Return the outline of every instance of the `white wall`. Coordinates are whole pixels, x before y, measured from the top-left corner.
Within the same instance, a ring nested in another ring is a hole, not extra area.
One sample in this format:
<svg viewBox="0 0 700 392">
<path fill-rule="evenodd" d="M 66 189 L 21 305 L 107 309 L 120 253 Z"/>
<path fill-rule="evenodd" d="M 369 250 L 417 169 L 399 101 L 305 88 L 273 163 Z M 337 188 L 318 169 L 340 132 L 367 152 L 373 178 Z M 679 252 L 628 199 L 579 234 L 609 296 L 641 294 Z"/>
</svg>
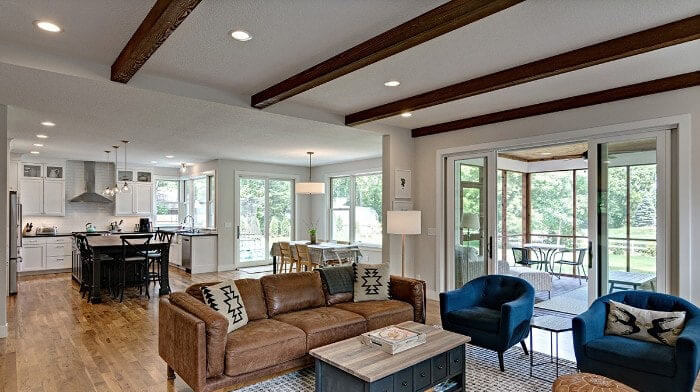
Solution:
<svg viewBox="0 0 700 392">
<path fill-rule="evenodd" d="M 215 203 L 216 215 L 216 227 L 218 235 L 218 271 L 225 271 L 234 269 L 235 243 L 235 229 L 238 224 L 238 219 L 235 215 L 235 176 L 237 172 L 294 176 L 301 179 L 308 178 L 308 168 L 301 166 L 294 166 L 230 160 L 215 160 L 195 165 L 188 168 L 186 175 L 195 175 L 206 172 L 215 171 L 216 180 L 216 199 Z M 310 217 L 308 196 L 296 196 L 297 216 L 296 235 L 299 239 L 303 231 L 299 223 Z"/>
<path fill-rule="evenodd" d="M 693 151 L 700 151 L 700 87 L 685 89 L 583 108 L 494 124 L 458 131 L 414 139 L 415 151 L 413 189 L 418 208 L 423 211 L 423 227 L 436 227 L 436 194 L 435 183 L 437 151 L 441 149 L 551 134 L 564 131 L 577 130 L 615 124 L 626 123 L 675 115 L 690 114 L 692 135 L 691 140 Z M 418 236 L 416 246 L 416 274 L 422 275 L 431 290 L 435 288 L 436 237 L 426 235 L 424 230 L 422 235 Z M 691 187 L 691 204 L 695 206 L 700 205 L 700 155 L 693 154 L 689 169 L 693 179 Z M 700 281 L 700 261 L 695 260 L 696 249 L 692 249 L 691 268 L 692 280 L 696 282 Z M 691 289 L 692 300 L 696 303 L 700 301 L 700 285 L 694 284 Z M 700 244 L 700 230 L 693 230 L 688 234 L 692 244 Z M 695 208 L 692 213 L 691 220 L 693 228 L 700 223 L 700 209 Z"/>
<path fill-rule="evenodd" d="M 8 244 L 8 199 L 7 170 L 9 155 L 7 132 L 7 106 L 0 104 L 0 206 L 0 248 L 2 251 L 0 261 L 0 338 L 7 337 L 6 295 L 8 287 L 8 257 L 9 253 Z"/>
</svg>

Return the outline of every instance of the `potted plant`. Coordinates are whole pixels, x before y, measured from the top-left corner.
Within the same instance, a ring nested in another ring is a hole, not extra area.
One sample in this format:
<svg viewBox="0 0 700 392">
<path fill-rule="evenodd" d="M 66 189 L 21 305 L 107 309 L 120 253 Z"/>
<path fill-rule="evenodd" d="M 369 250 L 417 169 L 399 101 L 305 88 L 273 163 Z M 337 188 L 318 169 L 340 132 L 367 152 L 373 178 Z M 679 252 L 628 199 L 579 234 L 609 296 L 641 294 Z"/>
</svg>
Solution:
<svg viewBox="0 0 700 392">
<path fill-rule="evenodd" d="M 306 224 L 308 230 L 310 242 L 312 244 L 316 244 L 317 242 L 316 233 L 317 235 L 317 228 L 318 220 L 314 221 L 315 222 L 307 221 Z"/>
</svg>

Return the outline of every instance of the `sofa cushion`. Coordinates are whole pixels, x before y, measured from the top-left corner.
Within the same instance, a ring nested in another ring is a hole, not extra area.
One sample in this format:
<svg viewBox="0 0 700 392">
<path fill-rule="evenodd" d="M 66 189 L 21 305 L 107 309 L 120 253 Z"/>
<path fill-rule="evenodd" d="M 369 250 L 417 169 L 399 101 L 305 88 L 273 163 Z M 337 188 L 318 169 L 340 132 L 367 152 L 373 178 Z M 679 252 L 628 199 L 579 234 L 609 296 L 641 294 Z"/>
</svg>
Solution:
<svg viewBox="0 0 700 392">
<path fill-rule="evenodd" d="M 478 306 L 476 307 L 452 311 L 446 314 L 447 321 L 453 324 L 462 325 L 471 328 L 491 333 L 497 333 L 500 325 L 501 312 L 496 310 Z"/>
<path fill-rule="evenodd" d="M 594 360 L 612 364 L 647 373 L 652 373 L 664 376 L 672 377 L 675 372 L 675 363 L 674 348 L 665 345 L 641 341 L 624 337 L 611 335 L 602 337 L 588 342 L 585 347 L 586 356 Z"/>
<path fill-rule="evenodd" d="M 322 307 L 318 308 L 288 313 L 280 314 L 273 318 L 277 320 L 294 326 L 304 331 L 307 335 L 307 351 L 311 349 L 356 336 L 367 331 L 365 318 L 357 314 L 342 309 L 331 307 Z"/>
<path fill-rule="evenodd" d="M 414 309 L 410 304 L 395 300 L 384 300 L 382 301 L 348 302 L 334 305 L 334 307 L 349 311 L 363 316 L 367 321 L 367 330 L 369 331 L 407 321 L 413 321 L 414 317 Z"/>
<path fill-rule="evenodd" d="M 206 304 L 219 313 L 225 316 L 228 322 L 227 334 L 247 324 L 249 319 L 238 288 L 233 280 L 228 280 L 215 285 L 207 286 L 202 287 L 202 293 Z"/>
<path fill-rule="evenodd" d="M 354 272 L 352 264 L 346 266 L 339 266 L 323 268 L 318 270 L 321 276 L 323 282 L 327 288 L 329 296 L 341 293 L 353 293 L 353 278 Z"/>
<path fill-rule="evenodd" d="M 321 279 L 319 274 L 315 272 L 298 272 L 263 276 L 260 280 L 264 291 L 267 310 L 270 317 L 285 313 L 323 306 L 325 300 L 321 284 Z"/>
<path fill-rule="evenodd" d="M 608 303 L 608 311 L 605 332 L 606 335 L 615 335 L 624 336 L 633 339 L 674 346 L 683 329 L 686 315 L 686 311 L 667 312 L 644 309 L 610 300 Z"/>
<path fill-rule="evenodd" d="M 354 273 L 354 284 L 353 301 L 358 302 L 376 300 L 389 300 L 389 283 L 390 279 L 389 272 L 389 263 L 375 264 L 367 264 L 353 263 Z"/>
<path fill-rule="evenodd" d="M 264 294 L 261 283 L 259 279 L 238 279 L 234 281 L 240 292 L 248 317 L 249 321 L 268 318 Z M 205 302 L 201 290 L 202 286 L 208 286 L 217 284 L 221 282 L 207 282 L 205 283 L 199 283 L 189 286 L 185 291 L 200 301 Z"/>
<path fill-rule="evenodd" d="M 225 351 L 225 375 L 234 376 L 266 368 L 290 360 L 303 357 L 306 353 L 306 334 L 301 330 L 291 325 L 270 319 L 263 319 L 250 322 L 247 325 L 228 334 Z"/>
</svg>

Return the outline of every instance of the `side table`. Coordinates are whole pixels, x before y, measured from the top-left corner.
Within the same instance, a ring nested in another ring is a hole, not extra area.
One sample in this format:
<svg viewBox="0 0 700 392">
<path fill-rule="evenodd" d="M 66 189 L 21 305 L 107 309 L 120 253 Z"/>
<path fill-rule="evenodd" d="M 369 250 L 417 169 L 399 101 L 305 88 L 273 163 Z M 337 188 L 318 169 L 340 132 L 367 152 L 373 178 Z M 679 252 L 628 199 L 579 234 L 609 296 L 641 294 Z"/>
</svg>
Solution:
<svg viewBox="0 0 700 392">
<path fill-rule="evenodd" d="M 555 379 L 559 377 L 559 371 L 560 365 L 571 369 L 573 367 L 559 363 L 559 333 L 572 330 L 572 319 L 564 317 L 549 315 L 532 318 L 530 325 L 530 377 L 549 382 L 555 381 L 551 380 L 533 374 L 533 369 L 538 366 L 547 365 L 555 363 L 556 374 Z M 550 360 L 539 363 L 534 363 L 533 329 L 536 328 L 550 332 Z M 556 348 L 553 347 L 553 342 L 556 342 Z"/>
</svg>

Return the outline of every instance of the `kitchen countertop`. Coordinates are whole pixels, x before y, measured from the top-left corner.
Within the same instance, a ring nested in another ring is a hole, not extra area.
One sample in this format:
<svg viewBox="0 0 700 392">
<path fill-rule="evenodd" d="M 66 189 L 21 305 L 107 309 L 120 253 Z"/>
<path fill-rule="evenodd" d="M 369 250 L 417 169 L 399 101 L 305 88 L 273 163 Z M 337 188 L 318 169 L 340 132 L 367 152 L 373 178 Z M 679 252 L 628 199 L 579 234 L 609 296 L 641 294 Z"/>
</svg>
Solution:
<svg viewBox="0 0 700 392">
<path fill-rule="evenodd" d="M 119 232 L 99 231 L 94 232 L 58 232 L 54 234 L 46 235 L 48 234 L 42 234 L 38 235 L 34 234 L 23 234 L 22 237 L 25 238 L 33 238 L 56 237 L 61 237 L 74 236 L 75 234 L 116 235 L 145 234 L 144 232 L 126 231 Z M 177 231 L 163 230 L 161 231 L 168 232 L 172 232 L 179 235 L 191 237 L 202 236 L 217 236 L 217 232 L 203 232 L 197 233 Z M 155 231 L 151 231 L 150 234 L 155 234 Z"/>
<path fill-rule="evenodd" d="M 217 236 L 217 233 L 215 232 L 203 232 L 199 233 L 185 232 L 176 232 L 176 234 L 183 236 L 191 237 L 206 236 Z"/>
</svg>

